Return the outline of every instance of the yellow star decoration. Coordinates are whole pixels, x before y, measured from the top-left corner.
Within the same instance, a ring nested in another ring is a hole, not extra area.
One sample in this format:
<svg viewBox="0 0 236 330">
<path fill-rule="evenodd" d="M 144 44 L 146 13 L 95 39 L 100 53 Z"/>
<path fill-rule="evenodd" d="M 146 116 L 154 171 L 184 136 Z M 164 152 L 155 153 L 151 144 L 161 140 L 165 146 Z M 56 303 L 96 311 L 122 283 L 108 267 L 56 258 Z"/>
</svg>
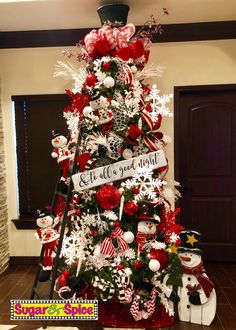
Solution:
<svg viewBox="0 0 236 330">
<path fill-rule="evenodd" d="M 189 235 L 187 234 L 188 241 L 187 239 L 186 243 L 189 243 L 193 246 L 195 242 L 199 242 L 198 241 L 194 236 L 194 233 L 193 235 Z"/>
<path fill-rule="evenodd" d="M 171 253 L 177 254 L 177 249 L 176 245 L 172 244 L 174 245 L 171 245 L 170 249 Z"/>
</svg>

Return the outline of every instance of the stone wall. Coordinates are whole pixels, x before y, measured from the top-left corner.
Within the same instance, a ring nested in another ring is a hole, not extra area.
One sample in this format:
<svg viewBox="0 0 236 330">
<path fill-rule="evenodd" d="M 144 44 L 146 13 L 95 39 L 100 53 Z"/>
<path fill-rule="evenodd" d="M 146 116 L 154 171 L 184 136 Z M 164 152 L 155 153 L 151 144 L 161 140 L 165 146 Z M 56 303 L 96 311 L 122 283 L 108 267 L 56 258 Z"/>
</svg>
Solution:
<svg viewBox="0 0 236 330">
<path fill-rule="evenodd" d="M 4 150 L 4 139 L 2 121 L 2 120 L 1 97 L 0 100 L 0 274 L 8 267 L 9 255 L 9 248 L 8 225 L 7 206 L 6 185 L 5 161 Z"/>
</svg>

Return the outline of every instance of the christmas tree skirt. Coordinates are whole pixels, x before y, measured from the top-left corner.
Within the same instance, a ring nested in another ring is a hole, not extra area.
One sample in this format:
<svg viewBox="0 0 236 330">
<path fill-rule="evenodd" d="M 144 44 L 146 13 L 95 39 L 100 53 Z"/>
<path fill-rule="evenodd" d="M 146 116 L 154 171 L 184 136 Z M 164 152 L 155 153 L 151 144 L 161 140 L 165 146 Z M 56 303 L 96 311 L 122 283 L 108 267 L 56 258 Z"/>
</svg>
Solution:
<svg viewBox="0 0 236 330">
<path fill-rule="evenodd" d="M 143 319 L 139 321 L 135 321 L 129 310 L 128 305 L 125 305 L 113 300 L 109 300 L 108 302 L 100 302 L 98 309 L 98 322 L 104 326 L 118 328 L 160 328 L 172 326 L 175 318 L 169 316 L 166 312 L 162 304 L 156 303 L 155 311 L 153 315 L 147 319 Z"/>
</svg>

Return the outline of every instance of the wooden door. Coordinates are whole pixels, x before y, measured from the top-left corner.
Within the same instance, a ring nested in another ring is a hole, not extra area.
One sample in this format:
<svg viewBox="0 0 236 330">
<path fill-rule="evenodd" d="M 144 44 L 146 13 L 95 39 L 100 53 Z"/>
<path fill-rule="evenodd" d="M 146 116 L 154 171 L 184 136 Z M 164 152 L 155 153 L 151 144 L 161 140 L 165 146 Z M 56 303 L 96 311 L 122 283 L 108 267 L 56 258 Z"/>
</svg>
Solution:
<svg viewBox="0 0 236 330">
<path fill-rule="evenodd" d="M 236 261 L 236 85 L 217 85 L 213 86 L 175 87 L 175 178 L 182 184 L 182 198 L 180 202 L 181 209 L 180 222 L 186 229 L 193 229 L 202 233 L 201 247 L 204 253 L 204 259 L 210 261 Z"/>
</svg>

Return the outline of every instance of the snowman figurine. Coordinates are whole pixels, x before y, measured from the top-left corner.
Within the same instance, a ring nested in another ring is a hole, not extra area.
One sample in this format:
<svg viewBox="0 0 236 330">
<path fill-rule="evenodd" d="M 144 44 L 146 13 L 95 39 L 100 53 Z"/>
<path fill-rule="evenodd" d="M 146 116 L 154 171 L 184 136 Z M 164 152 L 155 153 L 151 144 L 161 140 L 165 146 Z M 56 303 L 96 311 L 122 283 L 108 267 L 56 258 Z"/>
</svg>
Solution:
<svg viewBox="0 0 236 330">
<path fill-rule="evenodd" d="M 154 208 L 150 203 L 142 202 L 140 203 L 139 204 L 138 215 L 138 219 L 142 221 L 138 221 L 138 230 L 136 238 L 136 242 L 138 245 L 138 249 L 139 253 L 143 253 L 145 249 L 145 244 L 148 239 L 154 239 L 157 232 L 157 225 L 159 224 L 160 220 L 158 216 L 154 214 Z"/>
<path fill-rule="evenodd" d="M 138 245 L 138 250 L 140 253 L 144 252 L 145 248 L 145 244 L 148 239 L 154 239 L 156 234 L 157 229 L 157 225 L 153 222 L 149 220 L 143 220 L 145 221 L 140 221 L 138 224 L 138 230 L 136 238 L 136 242 Z"/>
<path fill-rule="evenodd" d="M 58 222 L 56 217 L 54 220 L 54 216 L 51 214 L 47 212 L 49 211 L 42 209 L 44 210 L 38 211 L 39 215 L 36 221 L 38 228 L 36 233 L 35 234 L 36 238 L 40 240 L 43 246 L 44 253 L 43 254 L 43 267 L 41 273 L 40 271 L 39 279 L 40 283 L 48 280 L 50 276 L 51 268 L 52 270 L 53 260 L 54 250 L 57 244 L 58 236 L 59 238 L 59 233 L 54 229 L 56 225 L 57 227 Z"/>
<path fill-rule="evenodd" d="M 193 231 L 182 231 L 179 235 L 182 243 L 178 250 L 178 254 L 181 262 L 183 275 L 182 278 L 183 286 L 178 288 L 178 293 L 180 300 L 178 307 L 179 316 L 180 320 L 193 323 L 205 325 L 209 326 L 215 317 L 216 309 L 216 293 L 212 281 L 207 277 L 204 266 L 202 261 L 201 252 L 196 246 L 200 238 L 200 233 Z"/>
<path fill-rule="evenodd" d="M 67 178 L 67 172 L 70 165 L 70 162 L 72 155 L 68 145 L 66 137 L 62 135 L 59 131 L 53 131 L 52 134 L 53 134 L 52 138 L 51 143 L 54 148 L 53 152 L 51 154 L 52 158 L 56 158 L 58 163 L 61 167 L 62 171 L 62 175 L 60 179 L 60 181 L 65 182 Z"/>
</svg>

